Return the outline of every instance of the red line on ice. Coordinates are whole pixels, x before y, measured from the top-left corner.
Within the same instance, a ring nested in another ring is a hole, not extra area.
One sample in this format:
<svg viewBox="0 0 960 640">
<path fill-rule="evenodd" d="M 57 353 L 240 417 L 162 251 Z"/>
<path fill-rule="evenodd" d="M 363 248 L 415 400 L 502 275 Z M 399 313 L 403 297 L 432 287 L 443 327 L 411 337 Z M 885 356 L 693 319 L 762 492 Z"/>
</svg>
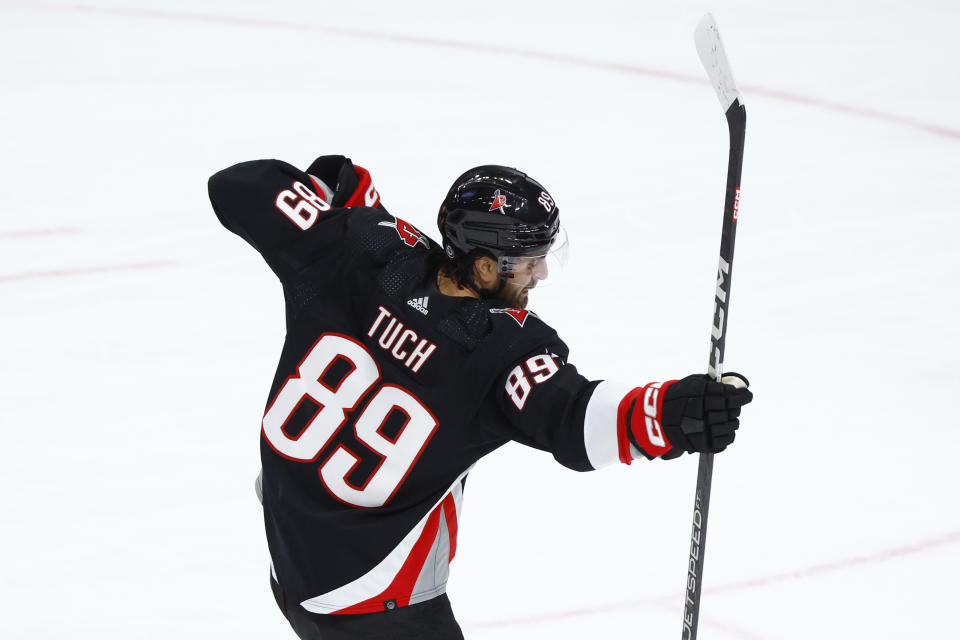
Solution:
<svg viewBox="0 0 960 640">
<path fill-rule="evenodd" d="M 711 593 L 716 593 L 741 590 L 751 588 L 768 586 L 779 583 L 827 574 L 861 565 L 874 564 L 960 542 L 960 531 L 955 531 L 938 537 L 925 540 L 912 544 L 883 550 L 870 554 L 851 557 L 832 562 L 810 566 L 793 571 L 731 583 L 706 590 Z"/>
<path fill-rule="evenodd" d="M 858 566 L 876 564 L 960 542 L 960 531 L 955 531 L 907 545 L 885 549 L 869 554 L 851 557 L 832 562 L 809 566 L 792 571 L 740 581 L 714 587 L 704 587 L 705 594 L 739 591 L 752 588 L 772 586 L 779 583 L 809 578 L 840 571 Z M 463 626 L 474 628 L 488 628 L 541 623 L 620 610 L 626 610 L 652 606 L 672 608 L 679 595 L 674 594 L 667 596 L 661 596 L 638 599 L 579 609 L 574 609 L 475 623 L 467 623 Z M 704 620 L 710 624 L 719 627 L 724 626 L 728 630 L 745 638 L 755 638 L 749 631 L 732 627 L 727 624 L 712 620 Z"/>
<path fill-rule="evenodd" d="M 332 35 L 481 52 L 504 55 L 510 55 L 570 65 L 653 77 L 694 84 L 706 84 L 705 78 L 634 65 L 590 59 L 556 53 L 540 52 L 515 48 L 454 41 L 427 37 L 385 33 L 367 30 L 306 24 L 286 21 L 195 13 L 76 4 L 68 5 L 57 5 L 11 0 L 0 0 L 0 5 L 54 11 L 73 11 L 123 16 L 212 23 L 327 33 Z M 922 130 L 936 135 L 960 140 L 960 130 L 954 129 L 891 113 L 762 87 L 743 85 L 746 93 L 850 114 Z"/>
<path fill-rule="evenodd" d="M 58 228 L 47 228 L 0 231 L 0 239 L 16 239 L 42 236 L 61 235 L 74 234 L 82 232 L 79 228 L 69 227 L 60 227 Z"/>
<path fill-rule="evenodd" d="M 7 274 L 0 274 L 0 283 L 14 282 L 19 281 L 43 278 L 68 277 L 95 274 L 144 270 L 166 267 L 177 264 L 171 261 L 156 261 L 152 262 L 107 265 L 75 268 L 40 271 L 35 271 Z"/>
</svg>

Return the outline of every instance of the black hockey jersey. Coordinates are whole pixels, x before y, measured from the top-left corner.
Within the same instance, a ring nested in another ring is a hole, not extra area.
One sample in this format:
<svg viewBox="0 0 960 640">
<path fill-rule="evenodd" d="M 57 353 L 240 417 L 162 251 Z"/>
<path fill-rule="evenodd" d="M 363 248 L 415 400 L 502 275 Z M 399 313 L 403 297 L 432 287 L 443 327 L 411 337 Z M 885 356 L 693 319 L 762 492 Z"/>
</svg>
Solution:
<svg viewBox="0 0 960 640">
<path fill-rule="evenodd" d="M 313 613 L 365 613 L 425 601 L 444 592 L 449 562 L 455 555 L 459 513 L 466 473 L 480 458 L 511 440 L 550 452 L 563 465 L 584 472 L 618 460 L 627 463 L 640 455 L 627 439 L 628 406 L 639 390 L 625 385 L 585 380 L 567 360 L 568 350 L 553 330 L 532 312 L 492 301 L 444 296 L 437 287 L 433 268 L 440 248 L 417 228 L 385 211 L 368 173 L 341 156 L 324 156 L 303 171 L 278 160 L 247 161 L 217 173 L 209 181 L 210 198 L 221 224 L 254 246 L 282 283 L 286 307 L 286 338 L 261 424 L 262 502 L 273 574 L 287 595 Z"/>
</svg>

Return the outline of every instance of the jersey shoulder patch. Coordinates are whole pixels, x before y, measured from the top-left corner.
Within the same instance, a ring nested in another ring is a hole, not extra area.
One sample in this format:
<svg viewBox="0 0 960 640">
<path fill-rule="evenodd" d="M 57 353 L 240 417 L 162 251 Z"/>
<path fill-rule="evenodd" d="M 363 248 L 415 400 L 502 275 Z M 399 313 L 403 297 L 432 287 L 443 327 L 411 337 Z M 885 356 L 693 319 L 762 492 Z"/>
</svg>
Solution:
<svg viewBox="0 0 960 640">
<path fill-rule="evenodd" d="M 537 317 L 536 314 L 531 311 L 525 309 L 511 308 L 492 308 L 488 311 L 493 314 L 503 314 L 512 318 L 520 327 L 524 327 L 528 317 L 529 316 Z"/>
<path fill-rule="evenodd" d="M 489 339 L 497 345 L 497 349 L 508 359 L 513 359 L 525 353 L 531 353 L 541 349 L 546 345 L 559 341 L 556 331 L 531 310 L 498 306 L 489 306 L 487 314 L 489 319 L 491 331 Z"/>
<path fill-rule="evenodd" d="M 413 247 L 420 245 L 429 250 L 431 246 L 429 238 L 409 223 L 394 216 L 392 220 L 379 221 L 378 226 L 392 228 L 397 234 L 402 242 L 409 247 Z"/>
</svg>

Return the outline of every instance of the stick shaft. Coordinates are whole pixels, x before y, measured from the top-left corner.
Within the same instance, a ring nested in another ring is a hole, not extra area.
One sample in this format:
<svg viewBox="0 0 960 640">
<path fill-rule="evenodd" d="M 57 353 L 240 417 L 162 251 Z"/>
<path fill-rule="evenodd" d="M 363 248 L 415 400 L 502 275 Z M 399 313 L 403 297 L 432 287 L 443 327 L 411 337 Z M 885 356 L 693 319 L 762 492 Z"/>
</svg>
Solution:
<svg viewBox="0 0 960 640">
<path fill-rule="evenodd" d="M 730 140 L 728 167 L 716 292 L 714 317 L 712 326 L 708 373 L 719 381 L 722 376 L 731 287 L 738 212 L 746 116 L 745 107 L 736 99 L 726 111 Z M 705 553 L 705 546 L 712 478 L 714 453 L 700 453 L 699 460 L 684 608 L 683 640 L 695 640 L 697 635 Z"/>
</svg>

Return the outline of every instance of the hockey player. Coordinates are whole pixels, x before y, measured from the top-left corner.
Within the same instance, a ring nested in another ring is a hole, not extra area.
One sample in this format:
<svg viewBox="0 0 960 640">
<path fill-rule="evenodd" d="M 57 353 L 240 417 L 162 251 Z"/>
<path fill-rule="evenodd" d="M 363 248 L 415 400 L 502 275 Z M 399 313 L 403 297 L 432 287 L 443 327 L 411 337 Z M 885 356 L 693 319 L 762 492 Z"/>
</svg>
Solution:
<svg viewBox="0 0 960 640">
<path fill-rule="evenodd" d="M 673 381 L 623 384 L 585 379 L 568 360 L 568 349 L 551 327 L 526 308 L 530 290 L 549 275 L 548 262 L 564 245 L 556 201 L 539 183 L 511 167 L 480 166 L 458 177 L 440 207 L 438 222 L 442 245 L 385 210 L 368 172 L 342 156 L 323 156 L 304 171 L 274 159 L 242 163 L 215 174 L 209 181 L 210 198 L 220 222 L 256 248 L 284 286 L 287 334 L 261 423 L 262 472 L 258 483 L 271 559 L 271 582 L 277 602 L 297 634 L 305 640 L 352 638 L 462 638 L 445 593 L 449 563 L 455 555 L 461 503 L 467 471 L 482 457 L 511 440 L 550 452 L 561 464 L 581 472 L 640 458 L 674 458 L 685 452 L 720 452 L 734 440 L 740 408 L 753 398 L 744 380 L 734 374 L 718 384 L 701 373 Z"/>
</svg>

